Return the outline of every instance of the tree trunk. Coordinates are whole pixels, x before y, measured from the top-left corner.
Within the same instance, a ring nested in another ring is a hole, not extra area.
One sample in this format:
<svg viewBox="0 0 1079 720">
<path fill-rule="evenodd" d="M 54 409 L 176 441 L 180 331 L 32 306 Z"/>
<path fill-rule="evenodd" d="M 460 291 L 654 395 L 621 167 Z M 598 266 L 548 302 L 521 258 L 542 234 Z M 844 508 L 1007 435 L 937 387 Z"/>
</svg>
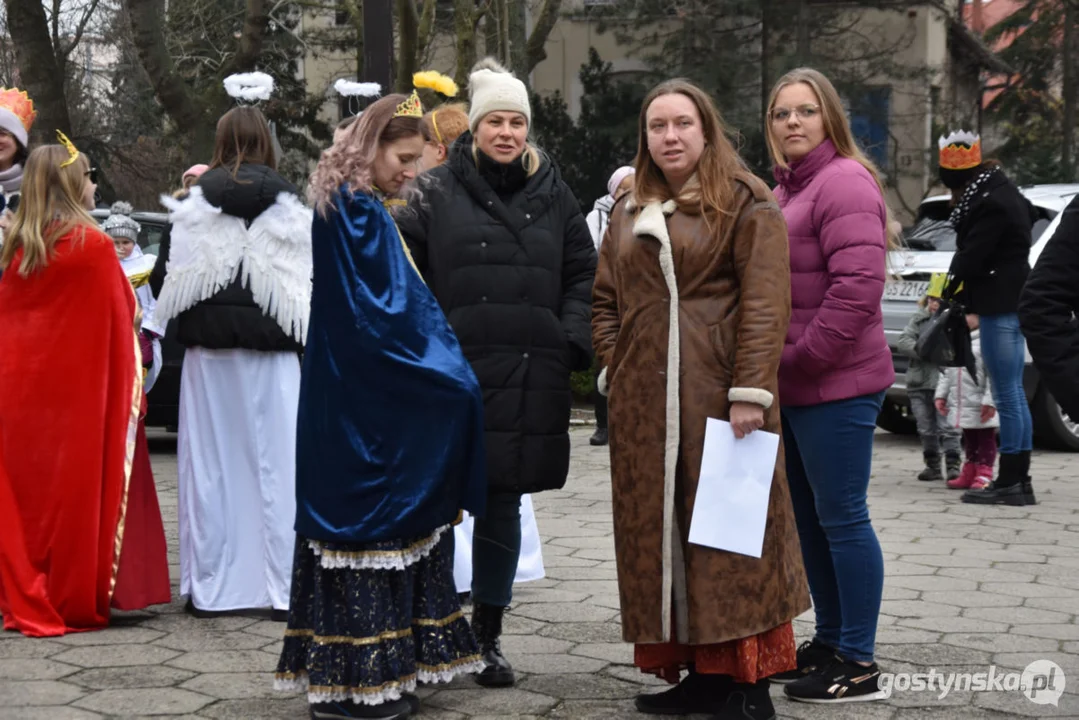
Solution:
<svg viewBox="0 0 1079 720">
<path fill-rule="evenodd" d="M 364 48 L 363 13 L 359 0 L 341 0 L 348 13 L 356 35 L 355 56 L 355 78 L 358 80 L 364 77 Z"/>
<path fill-rule="evenodd" d="M 1073 182 L 1075 178 L 1075 146 L 1074 142 L 1076 121 L 1076 104 L 1077 106 L 1075 67 L 1075 30 L 1076 0 L 1064 0 L 1063 5 L 1062 57 L 1063 63 L 1062 95 L 1063 104 L 1062 153 L 1062 168 L 1065 182 Z"/>
<path fill-rule="evenodd" d="M 437 5 L 437 0 L 425 0 L 419 23 L 418 34 L 418 38 L 417 57 L 426 60 L 426 56 L 429 46 L 434 27 Z"/>
<path fill-rule="evenodd" d="M 472 67 L 476 61 L 476 35 L 478 24 L 484 13 L 483 9 L 477 9 L 475 0 L 455 0 L 456 66 L 454 78 L 459 87 L 463 89 L 467 86 L 468 78 Z"/>
<path fill-rule="evenodd" d="M 501 59 L 501 37 L 499 12 L 501 5 L 497 3 L 492 5 L 486 14 L 483 22 L 484 26 L 484 52 L 485 56 L 493 57 L 497 59 Z"/>
<path fill-rule="evenodd" d="M 511 71 L 530 88 L 529 75 L 531 68 L 528 63 L 527 47 L 528 43 L 527 18 L 526 2 L 512 2 L 508 0 L 503 0 L 503 8 L 506 12 L 507 19 L 504 37 L 507 44 L 507 64 Z"/>
<path fill-rule="evenodd" d="M 398 51 L 396 90 L 401 93 L 410 93 L 412 88 L 412 77 L 417 70 L 419 22 L 413 0 L 397 0 L 397 12 L 400 34 L 400 43 Z"/>
<path fill-rule="evenodd" d="M 164 30 L 165 14 L 165 0 L 124 0 L 138 57 L 158 100 L 176 128 L 186 135 L 189 141 L 186 145 L 188 157 L 197 159 L 201 162 L 208 162 L 212 154 L 214 138 L 214 129 L 207 104 L 198 102 L 190 92 L 182 77 L 177 73 L 167 47 Z"/>
<path fill-rule="evenodd" d="M 261 54 L 264 42 L 269 17 L 265 7 L 265 0 L 246 0 L 244 22 L 238 50 L 234 56 L 227 75 L 236 72 L 248 72 L 254 70 Z"/>
<path fill-rule="evenodd" d="M 531 33 L 528 38 L 527 47 L 527 73 L 531 73 L 534 68 L 547 57 L 545 45 L 549 36 L 560 16 L 562 0 L 545 0 Z"/>
<path fill-rule="evenodd" d="M 364 80 L 377 82 L 384 88 L 392 88 L 393 36 L 393 14 L 389 2 L 364 2 L 362 6 L 364 50 Z"/>
<path fill-rule="evenodd" d="M 51 37 L 47 18 L 41 0 L 5 0 L 9 32 L 14 46 L 19 75 L 19 87 L 27 92 L 33 101 L 38 114 L 32 131 L 35 142 L 55 142 L 53 134 L 57 128 L 68 134 L 72 133 L 71 122 L 64 90 L 64 69 L 59 61 Z"/>
<path fill-rule="evenodd" d="M 798 0 L 798 7 L 797 48 L 798 62 L 800 66 L 806 66 L 810 64 L 811 60 L 811 39 L 810 35 L 811 21 L 809 4 L 808 0 Z"/>
</svg>

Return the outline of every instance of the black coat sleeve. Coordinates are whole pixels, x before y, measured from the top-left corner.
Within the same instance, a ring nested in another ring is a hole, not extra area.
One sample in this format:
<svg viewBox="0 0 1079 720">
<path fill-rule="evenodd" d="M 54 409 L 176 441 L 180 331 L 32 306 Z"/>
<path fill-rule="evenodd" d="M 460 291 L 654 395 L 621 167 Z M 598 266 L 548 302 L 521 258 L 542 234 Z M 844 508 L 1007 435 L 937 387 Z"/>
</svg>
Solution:
<svg viewBox="0 0 1079 720">
<path fill-rule="evenodd" d="M 1067 414 L 1079 421 L 1079 327 L 1075 315 L 1079 308 L 1079 197 L 1065 209 L 1060 225 L 1045 247 L 1023 290 L 1019 308 L 1021 327 L 1035 365 L 1051 393 Z"/>
<path fill-rule="evenodd" d="M 591 299 L 597 261 L 595 247 L 584 216 L 581 212 L 579 205 L 568 186 L 562 184 L 563 232 L 562 295 L 560 315 L 561 322 L 572 351 L 571 370 L 588 370 L 592 362 L 591 319 L 592 312 Z"/>
<path fill-rule="evenodd" d="M 165 225 L 159 245 L 157 258 L 149 280 L 150 287 L 155 298 L 159 296 L 167 273 L 167 265 L 169 260 L 171 243 L 171 223 Z"/>
<path fill-rule="evenodd" d="M 973 210 L 970 225 L 965 232 L 961 247 L 953 257 L 950 272 L 956 281 L 967 281 L 988 275 L 995 255 L 1001 242 L 1013 228 L 1006 210 L 1001 204 L 990 201 Z"/>
<path fill-rule="evenodd" d="M 428 198 L 423 200 L 414 200 L 405 208 L 395 216 L 395 220 L 415 264 L 421 275 L 430 285 L 429 276 L 428 229 L 430 210 Z"/>
</svg>

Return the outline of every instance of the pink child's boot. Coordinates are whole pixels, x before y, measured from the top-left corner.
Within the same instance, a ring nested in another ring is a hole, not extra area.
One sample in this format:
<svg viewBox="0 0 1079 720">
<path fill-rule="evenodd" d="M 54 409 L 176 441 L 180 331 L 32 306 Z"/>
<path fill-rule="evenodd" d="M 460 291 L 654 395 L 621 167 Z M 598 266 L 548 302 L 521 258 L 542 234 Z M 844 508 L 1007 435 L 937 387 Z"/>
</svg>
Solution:
<svg viewBox="0 0 1079 720">
<path fill-rule="evenodd" d="M 978 465 L 976 471 L 974 480 L 971 485 L 971 489 L 978 490 L 983 489 L 993 480 L 994 470 L 993 466 L 989 465 Z"/>
<path fill-rule="evenodd" d="M 947 481 L 946 486 L 951 489 L 968 489 L 973 488 L 977 472 L 979 469 L 973 462 L 966 462 L 963 466 L 959 477 Z"/>
</svg>

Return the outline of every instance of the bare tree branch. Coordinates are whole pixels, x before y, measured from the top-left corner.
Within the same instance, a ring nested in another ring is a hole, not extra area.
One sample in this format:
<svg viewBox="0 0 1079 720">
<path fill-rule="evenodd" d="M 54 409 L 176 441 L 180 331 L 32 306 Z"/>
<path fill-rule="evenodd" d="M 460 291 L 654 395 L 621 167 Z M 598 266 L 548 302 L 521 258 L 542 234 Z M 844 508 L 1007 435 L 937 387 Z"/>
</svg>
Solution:
<svg viewBox="0 0 1079 720">
<path fill-rule="evenodd" d="M 528 40 L 526 48 L 527 72 L 531 72 L 535 67 L 547 57 L 545 46 L 547 39 L 559 18 L 561 10 L 562 0 L 545 0 L 545 1 Z"/>
<path fill-rule="evenodd" d="M 53 0 L 51 17 L 52 23 L 52 42 L 54 49 L 59 47 L 60 41 L 59 27 L 61 11 L 61 0 Z"/>
<path fill-rule="evenodd" d="M 84 10 L 82 18 L 80 19 L 73 37 L 67 45 L 62 51 L 62 58 L 66 61 L 78 46 L 90 22 L 98 8 L 100 0 L 91 0 L 88 7 Z"/>
</svg>

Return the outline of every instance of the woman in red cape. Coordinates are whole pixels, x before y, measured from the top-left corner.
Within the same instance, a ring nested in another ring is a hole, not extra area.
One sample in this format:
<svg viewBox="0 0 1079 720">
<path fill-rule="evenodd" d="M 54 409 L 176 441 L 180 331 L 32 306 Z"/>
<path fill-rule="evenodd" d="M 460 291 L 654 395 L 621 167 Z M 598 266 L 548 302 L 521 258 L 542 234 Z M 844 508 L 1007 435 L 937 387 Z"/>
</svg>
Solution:
<svg viewBox="0 0 1079 720">
<path fill-rule="evenodd" d="M 0 606 L 5 628 L 33 636 L 51 636 L 102 628 L 108 624 L 124 536 L 126 506 L 142 392 L 135 327 L 136 297 L 118 262 L 112 240 L 99 230 L 87 211 L 93 205 L 95 169 L 60 132 L 62 144 L 39 147 L 30 154 L 24 173 L 22 200 L 0 252 L 0 311 L 4 320 L 0 327 Z"/>
</svg>

